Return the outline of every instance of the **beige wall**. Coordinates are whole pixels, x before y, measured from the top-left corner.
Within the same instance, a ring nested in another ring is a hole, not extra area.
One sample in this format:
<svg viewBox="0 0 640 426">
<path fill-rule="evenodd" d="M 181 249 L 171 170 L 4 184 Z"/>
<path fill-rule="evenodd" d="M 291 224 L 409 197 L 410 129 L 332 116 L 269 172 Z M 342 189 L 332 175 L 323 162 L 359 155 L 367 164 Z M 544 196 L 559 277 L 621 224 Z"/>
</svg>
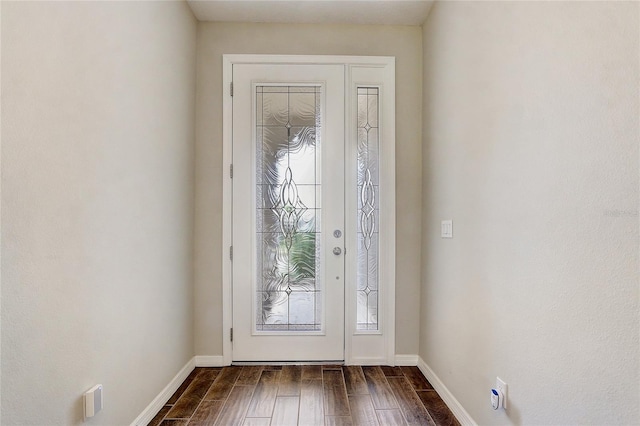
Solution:
<svg viewBox="0 0 640 426">
<path fill-rule="evenodd" d="M 131 423 L 193 355 L 193 295 L 192 290 L 193 172 L 196 22 L 185 2 L 2 2 L 2 244 L 2 424 L 82 424 L 81 394 L 96 383 L 104 384 L 104 411 L 85 423 L 96 425 L 119 425 Z"/>
<path fill-rule="evenodd" d="M 418 349 L 418 323 L 420 270 L 421 138 L 421 104 L 422 56 L 420 27 L 376 26 L 352 26 L 200 23 L 198 27 L 198 53 L 196 157 L 195 311 L 195 350 L 198 355 L 222 355 L 221 251 L 222 211 L 222 59 L 223 54 L 243 53 L 260 54 L 373 55 L 396 57 L 397 99 L 396 135 L 397 145 L 397 290 L 396 353 L 416 354 Z"/>
<path fill-rule="evenodd" d="M 443 2 L 435 4 L 424 27 L 424 82 L 423 271 L 420 355 L 479 424 L 639 424 L 638 266 L 639 254 L 638 210 L 639 82 L 639 3 L 616 2 Z M 489 405 L 489 391 L 498 375 L 509 384 L 509 410 L 493 412 Z M 454 219 L 454 240 L 443 240 L 438 236 L 441 219 Z"/>
</svg>

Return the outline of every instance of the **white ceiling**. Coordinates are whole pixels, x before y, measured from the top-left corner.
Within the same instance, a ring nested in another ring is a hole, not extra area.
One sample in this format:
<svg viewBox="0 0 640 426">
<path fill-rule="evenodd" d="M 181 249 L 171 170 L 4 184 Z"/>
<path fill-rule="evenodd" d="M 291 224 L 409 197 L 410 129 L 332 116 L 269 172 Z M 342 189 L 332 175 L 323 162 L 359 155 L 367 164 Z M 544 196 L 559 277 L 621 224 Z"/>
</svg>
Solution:
<svg viewBox="0 0 640 426">
<path fill-rule="evenodd" d="M 281 0 L 277 1 L 269 0 L 186 0 L 199 21 L 232 22 L 304 23 L 323 24 L 373 24 L 396 25 L 420 25 L 425 21 L 434 0 Z"/>
</svg>

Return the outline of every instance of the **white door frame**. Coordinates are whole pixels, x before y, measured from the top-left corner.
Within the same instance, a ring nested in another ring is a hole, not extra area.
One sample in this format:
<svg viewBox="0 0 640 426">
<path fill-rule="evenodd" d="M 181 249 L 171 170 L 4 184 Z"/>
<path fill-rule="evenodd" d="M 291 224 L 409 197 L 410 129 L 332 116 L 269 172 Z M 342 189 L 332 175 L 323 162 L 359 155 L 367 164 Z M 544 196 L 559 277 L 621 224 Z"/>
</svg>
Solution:
<svg viewBox="0 0 640 426">
<path fill-rule="evenodd" d="M 357 331 L 355 317 L 356 302 L 355 257 L 356 251 L 354 246 L 345 241 L 345 340 L 345 364 L 380 364 L 395 365 L 395 144 L 395 57 L 326 56 L 294 55 L 223 55 L 223 228 L 222 249 L 223 363 L 228 366 L 232 361 L 231 329 L 232 325 L 232 265 L 230 257 L 230 248 L 232 244 L 232 183 L 231 172 L 233 139 L 232 134 L 232 81 L 234 64 L 336 64 L 345 66 L 345 109 L 347 113 L 345 129 L 346 161 L 356 156 L 350 141 L 357 135 L 356 122 L 355 89 L 358 84 L 374 85 L 381 88 L 380 116 L 382 120 L 380 154 L 380 189 L 386 201 L 380 205 L 380 248 L 379 271 L 380 292 L 379 313 L 379 330 L 374 332 Z M 354 235 L 357 228 L 356 218 L 347 216 L 345 220 L 345 236 Z M 347 196 L 345 206 L 355 205 L 355 197 Z M 346 179 L 347 187 L 356 181 L 347 172 Z"/>
</svg>

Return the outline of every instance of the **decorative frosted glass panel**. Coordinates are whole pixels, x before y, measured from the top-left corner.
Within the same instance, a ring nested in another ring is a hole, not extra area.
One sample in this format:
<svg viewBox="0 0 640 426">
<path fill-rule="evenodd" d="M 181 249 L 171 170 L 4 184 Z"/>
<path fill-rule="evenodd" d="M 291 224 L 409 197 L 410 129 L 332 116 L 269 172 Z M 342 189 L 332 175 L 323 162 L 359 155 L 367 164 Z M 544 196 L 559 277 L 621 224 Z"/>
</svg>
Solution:
<svg viewBox="0 0 640 426">
<path fill-rule="evenodd" d="M 378 330 L 378 304 L 379 286 L 378 276 L 379 254 L 378 236 L 379 224 L 379 129 L 378 125 L 379 119 L 379 88 L 357 87 L 357 187 L 358 201 L 357 254 L 357 330 L 363 331 L 370 330 Z"/>
<path fill-rule="evenodd" d="M 318 331 L 322 329 L 321 318 L 322 287 L 319 274 L 321 193 L 320 176 L 320 129 L 321 123 L 320 86 L 256 86 L 256 231 L 258 271 L 256 291 L 256 331 Z"/>
</svg>

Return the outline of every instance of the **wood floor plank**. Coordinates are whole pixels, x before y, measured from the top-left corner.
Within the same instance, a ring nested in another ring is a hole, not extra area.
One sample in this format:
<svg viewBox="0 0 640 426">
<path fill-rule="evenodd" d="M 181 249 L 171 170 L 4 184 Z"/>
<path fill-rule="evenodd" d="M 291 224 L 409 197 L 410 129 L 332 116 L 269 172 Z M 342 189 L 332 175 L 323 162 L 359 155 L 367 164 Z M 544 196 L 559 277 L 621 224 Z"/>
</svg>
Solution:
<svg viewBox="0 0 640 426">
<path fill-rule="evenodd" d="M 302 367 L 302 375 L 301 380 L 309 380 L 322 379 L 322 367 L 319 365 L 306 365 Z"/>
<path fill-rule="evenodd" d="M 187 426 L 188 422 L 188 419 L 165 419 L 167 420 L 163 420 L 160 426 Z"/>
<path fill-rule="evenodd" d="M 388 377 L 401 376 L 403 375 L 403 371 L 402 371 L 401 367 L 397 366 L 393 367 L 391 366 L 380 366 L 381 370 L 383 371 L 384 375 Z"/>
<path fill-rule="evenodd" d="M 350 395 L 348 398 L 351 411 L 351 415 L 354 425 L 361 426 L 379 426 L 379 424 L 373 404 L 370 395 Z"/>
<path fill-rule="evenodd" d="M 369 394 L 369 390 L 361 367 L 359 366 L 342 366 L 347 392 L 348 395 Z"/>
<path fill-rule="evenodd" d="M 242 367 L 232 366 L 224 367 L 220 372 L 207 393 L 204 398 L 206 400 L 223 400 L 227 398 L 242 370 Z"/>
<path fill-rule="evenodd" d="M 191 418 L 189 424 L 191 426 L 210 426 L 214 424 L 224 405 L 225 401 L 221 400 L 203 400 Z"/>
<path fill-rule="evenodd" d="M 378 417 L 380 424 L 386 426 L 405 426 L 406 423 L 402 414 L 399 409 L 394 409 L 390 410 L 375 410 Z"/>
<path fill-rule="evenodd" d="M 298 414 L 300 397 L 277 397 L 272 418 L 272 424 L 280 426 L 297 426 L 298 422 Z"/>
<path fill-rule="evenodd" d="M 391 389 L 381 369 L 377 366 L 363 366 L 362 368 L 375 409 L 390 409 L 399 408 L 395 398 Z"/>
<path fill-rule="evenodd" d="M 202 398 L 183 395 L 173 407 L 169 411 L 165 417 L 165 419 L 189 419 L 195 411 L 202 400 Z"/>
<path fill-rule="evenodd" d="M 300 396 L 299 419 L 299 424 L 302 426 L 309 426 L 322 425 L 324 422 L 324 407 L 323 384 L 322 379 L 314 379 L 310 380 L 306 379 L 302 381 Z"/>
<path fill-rule="evenodd" d="M 236 385 L 253 385 L 257 384 L 261 376 L 263 370 L 263 366 L 244 366 L 236 382 Z"/>
<path fill-rule="evenodd" d="M 403 413 L 408 425 L 430 425 L 435 426 L 435 423 L 425 408 L 415 391 L 413 390 L 409 381 L 406 377 L 388 377 L 387 380 L 397 400 L 401 410 Z"/>
<path fill-rule="evenodd" d="M 255 386 L 249 386 L 245 385 L 239 386 L 238 385 L 233 387 L 225 403 L 221 412 L 216 421 L 215 425 L 228 426 L 237 425 L 239 426 L 243 424 L 246 412 L 251 400 Z"/>
<path fill-rule="evenodd" d="M 342 367 L 342 365 L 340 364 L 326 364 L 321 366 L 323 370 L 334 369 L 332 370 L 341 369 Z"/>
<path fill-rule="evenodd" d="M 174 405 L 177 400 L 184 392 L 202 369 L 200 368 L 195 368 L 188 376 L 185 380 L 174 393 L 167 402 L 166 405 Z"/>
<path fill-rule="evenodd" d="M 171 406 L 165 405 L 165 406 L 161 408 L 161 409 L 148 424 L 147 426 L 158 426 L 162 421 L 165 417 L 168 412 L 171 408 Z"/>
<path fill-rule="evenodd" d="M 460 424 L 441 398 L 435 391 L 417 391 L 416 393 L 431 416 L 435 423 L 439 426 L 460 426 Z"/>
<path fill-rule="evenodd" d="M 403 366 L 401 368 L 405 376 L 411 384 L 415 390 L 433 390 L 432 386 L 427 380 L 417 366 Z"/>
<path fill-rule="evenodd" d="M 203 369 L 196 376 L 191 383 L 169 411 L 165 417 L 167 419 L 173 419 L 190 418 L 195 411 L 203 397 L 207 392 L 217 378 L 219 372 L 217 370 Z"/>
<path fill-rule="evenodd" d="M 209 382 L 207 381 L 213 382 L 222 371 L 222 369 L 216 368 L 201 368 L 197 375 L 194 379 L 192 383 L 195 382 Z"/>
<path fill-rule="evenodd" d="M 247 413 L 247 417 L 271 417 L 273 413 L 273 410 L 278 391 L 278 384 L 281 372 L 277 370 L 264 370 L 256 387 Z"/>
<path fill-rule="evenodd" d="M 327 369 L 323 371 L 323 383 L 325 414 L 327 416 L 349 416 L 350 414 L 349 405 L 342 370 L 333 370 Z"/>
<path fill-rule="evenodd" d="M 243 426 L 270 426 L 271 422 L 271 418 L 270 417 L 266 418 L 251 418 L 247 417 L 244 421 Z"/>
<path fill-rule="evenodd" d="M 353 426 L 352 418 L 349 416 L 326 416 L 325 419 L 325 425 L 328 426 Z"/>
<path fill-rule="evenodd" d="M 286 365 L 282 367 L 280 379 L 278 392 L 278 396 L 299 396 L 300 392 L 301 374 L 302 370 L 301 366 L 297 365 Z"/>
</svg>

